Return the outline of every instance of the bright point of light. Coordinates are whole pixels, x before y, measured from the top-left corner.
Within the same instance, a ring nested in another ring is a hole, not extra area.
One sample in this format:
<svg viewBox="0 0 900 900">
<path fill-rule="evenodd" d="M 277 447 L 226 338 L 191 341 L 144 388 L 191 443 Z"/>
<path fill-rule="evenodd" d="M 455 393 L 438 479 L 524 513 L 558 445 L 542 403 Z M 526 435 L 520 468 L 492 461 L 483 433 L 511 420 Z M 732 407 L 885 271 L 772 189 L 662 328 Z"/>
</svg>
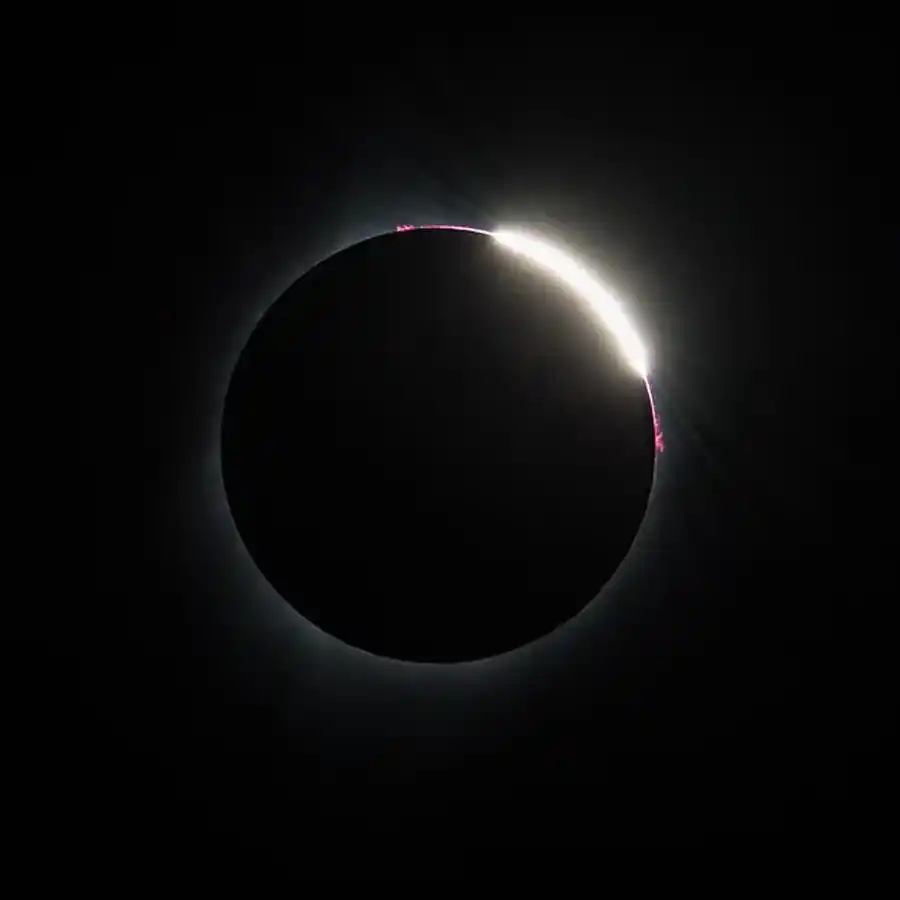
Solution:
<svg viewBox="0 0 900 900">
<path fill-rule="evenodd" d="M 561 251 L 536 238 L 515 231 L 501 230 L 491 234 L 497 242 L 550 271 L 576 291 L 588 304 L 615 337 L 631 367 L 645 380 L 648 374 L 648 361 L 646 349 L 624 312 L 620 303 L 611 292 L 580 264 Z"/>
</svg>

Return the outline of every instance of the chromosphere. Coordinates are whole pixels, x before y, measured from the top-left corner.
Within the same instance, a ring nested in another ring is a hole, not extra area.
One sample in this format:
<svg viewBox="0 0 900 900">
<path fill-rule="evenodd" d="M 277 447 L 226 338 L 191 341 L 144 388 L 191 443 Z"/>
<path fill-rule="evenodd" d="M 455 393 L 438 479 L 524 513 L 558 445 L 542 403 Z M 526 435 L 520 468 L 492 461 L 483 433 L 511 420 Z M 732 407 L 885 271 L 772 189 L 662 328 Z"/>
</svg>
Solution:
<svg viewBox="0 0 900 900">
<path fill-rule="evenodd" d="M 308 621 L 337 638 L 378 655 L 417 661 L 450 662 L 493 656 L 539 638 L 571 619 L 595 597 L 625 557 L 646 511 L 660 436 L 640 354 L 586 299 L 579 269 L 553 270 L 530 243 L 513 248 L 489 233 L 458 226 L 399 226 L 397 231 L 347 248 L 309 271 L 274 304 L 256 327 L 239 359 L 227 393 L 222 426 L 222 460 L 226 494 L 239 532 L 257 566 L 280 594 Z"/>
</svg>

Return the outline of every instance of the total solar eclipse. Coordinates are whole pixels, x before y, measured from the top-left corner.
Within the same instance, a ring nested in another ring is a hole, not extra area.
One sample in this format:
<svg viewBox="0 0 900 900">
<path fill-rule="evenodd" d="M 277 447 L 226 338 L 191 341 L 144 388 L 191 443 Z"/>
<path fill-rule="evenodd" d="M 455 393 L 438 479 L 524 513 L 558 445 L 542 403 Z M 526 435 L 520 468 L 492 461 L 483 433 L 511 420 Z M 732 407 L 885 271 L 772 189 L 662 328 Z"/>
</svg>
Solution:
<svg viewBox="0 0 900 900">
<path fill-rule="evenodd" d="M 222 466 L 226 495 L 238 532 L 259 569 L 285 601 L 324 632 L 375 655 L 411 661 L 448 663 L 490 657 L 527 644 L 563 625 L 595 598 L 627 554 L 647 509 L 660 437 L 647 384 L 647 355 L 623 308 L 610 291 L 571 258 L 535 238 L 512 231 L 486 233 L 464 228 L 402 226 L 396 231 L 355 244 L 321 262 L 292 285 L 265 313 L 240 354 L 226 394 L 221 433 Z"/>
</svg>

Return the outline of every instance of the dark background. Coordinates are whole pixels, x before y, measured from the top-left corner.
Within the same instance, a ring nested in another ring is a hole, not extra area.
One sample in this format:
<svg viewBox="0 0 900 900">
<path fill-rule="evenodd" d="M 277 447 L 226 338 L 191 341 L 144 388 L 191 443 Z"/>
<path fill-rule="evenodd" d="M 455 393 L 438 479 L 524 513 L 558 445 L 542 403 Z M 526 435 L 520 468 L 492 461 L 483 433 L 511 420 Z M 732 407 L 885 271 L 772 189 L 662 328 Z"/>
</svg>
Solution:
<svg viewBox="0 0 900 900">
<path fill-rule="evenodd" d="M 881 316 L 897 284 L 889 270 L 893 208 L 885 198 L 889 63 L 877 31 L 834 24 L 724 27 L 641 22 L 607 27 L 589 21 L 544 25 L 510 22 L 474 37 L 411 33 L 362 52 L 310 35 L 289 65 L 180 52 L 142 65 L 84 65 L 60 146 L 78 226 L 82 419 L 89 569 L 82 601 L 86 636 L 74 662 L 81 697 L 72 755 L 92 772 L 92 803 L 110 803 L 120 829 L 234 838 L 326 859 L 345 850 L 378 847 L 606 847 L 622 843 L 702 844 L 741 834 L 820 840 L 872 828 L 881 793 L 863 778 L 881 758 L 887 727 L 888 501 L 876 492 L 875 470 L 892 426 L 882 387 L 892 367 Z M 216 474 L 217 403 L 236 355 L 262 311 L 308 267 L 332 251 L 404 222 L 533 226 L 608 269 L 629 301 L 651 350 L 654 389 L 666 442 L 652 511 L 619 581 L 570 628 L 516 654 L 456 669 L 395 664 L 364 657 L 305 627 L 255 574 L 229 524 Z"/>
</svg>

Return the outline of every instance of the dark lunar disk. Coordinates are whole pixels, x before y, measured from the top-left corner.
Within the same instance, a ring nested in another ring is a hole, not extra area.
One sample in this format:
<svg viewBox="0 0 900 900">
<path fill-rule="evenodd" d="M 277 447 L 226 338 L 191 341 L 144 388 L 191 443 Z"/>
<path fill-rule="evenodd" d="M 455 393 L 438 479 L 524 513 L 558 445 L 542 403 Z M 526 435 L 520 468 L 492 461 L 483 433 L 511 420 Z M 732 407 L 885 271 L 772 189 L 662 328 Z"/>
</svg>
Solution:
<svg viewBox="0 0 900 900">
<path fill-rule="evenodd" d="M 595 597 L 625 557 L 646 510 L 655 462 L 652 412 L 644 383 L 626 365 L 614 342 L 579 298 L 554 277 L 481 234 L 456 231 L 420 230 L 378 236 L 332 256 L 297 281 L 262 318 L 238 361 L 225 401 L 221 456 L 227 497 L 240 535 L 262 573 L 289 604 L 325 632 L 377 655 L 416 661 L 450 662 L 488 657 L 532 641 L 570 619 Z"/>
</svg>

